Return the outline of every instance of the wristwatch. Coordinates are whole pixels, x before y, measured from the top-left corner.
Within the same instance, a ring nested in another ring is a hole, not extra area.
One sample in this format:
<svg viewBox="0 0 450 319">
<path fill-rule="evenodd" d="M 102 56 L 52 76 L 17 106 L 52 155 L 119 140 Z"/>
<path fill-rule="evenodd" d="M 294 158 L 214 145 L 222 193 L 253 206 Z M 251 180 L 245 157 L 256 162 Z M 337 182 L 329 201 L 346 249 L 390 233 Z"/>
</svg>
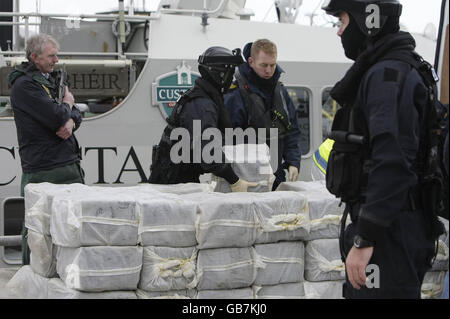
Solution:
<svg viewBox="0 0 450 319">
<path fill-rule="evenodd" d="M 374 247 L 375 243 L 364 239 L 359 235 L 355 235 L 354 239 L 353 244 L 356 248 L 361 248 Z"/>
</svg>

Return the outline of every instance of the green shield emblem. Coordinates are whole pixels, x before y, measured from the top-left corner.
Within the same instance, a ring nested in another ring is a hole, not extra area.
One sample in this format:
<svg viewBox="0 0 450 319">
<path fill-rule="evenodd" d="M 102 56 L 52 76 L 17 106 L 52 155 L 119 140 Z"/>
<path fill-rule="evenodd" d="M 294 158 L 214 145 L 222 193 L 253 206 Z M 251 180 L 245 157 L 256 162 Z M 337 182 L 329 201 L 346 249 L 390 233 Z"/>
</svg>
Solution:
<svg viewBox="0 0 450 319">
<path fill-rule="evenodd" d="M 152 100 L 154 105 L 158 105 L 162 114 L 165 118 L 169 117 L 178 99 L 194 85 L 195 81 L 200 75 L 199 73 L 191 71 L 191 66 L 187 66 L 184 60 L 181 65 L 177 66 L 177 70 L 158 76 L 152 86 Z"/>
</svg>

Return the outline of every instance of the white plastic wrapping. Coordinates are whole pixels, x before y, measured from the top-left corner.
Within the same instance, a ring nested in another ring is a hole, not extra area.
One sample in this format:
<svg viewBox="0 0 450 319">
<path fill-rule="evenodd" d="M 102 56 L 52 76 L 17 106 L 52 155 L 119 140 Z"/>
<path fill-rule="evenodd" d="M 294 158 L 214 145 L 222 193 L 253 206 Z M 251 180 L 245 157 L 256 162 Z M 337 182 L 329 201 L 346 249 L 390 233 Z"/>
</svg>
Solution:
<svg viewBox="0 0 450 319">
<path fill-rule="evenodd" d="M 197 298 L 198 299 L 254 299 L 253 291 L 252 288 L 248 287 L 249 288 L 244 288 L 225 290 L 202 290 L 198 291 Z"/>
<path fill-rule="evenodd" d="M 446 271 L 430 271 L 425 274 L 421 289 L 421 299 L 440 299 L 443 291 L 445 279 Z"/>
<path fill-rule="evenodd" d="M 97 246 L 92 247 L 86 247 L 74 248 L 58 247 L 57 256 L 57 271 L 61 279 L 65 282 L 66 286 L 77 290 L 93 292 L 96 291 L 107 291 L 136 290 L 139 279 L 142 266 L 143 248 L 138 246 L 123 247 Z"/>
<path fill-rule="evenodd" d="M 182 248 L 162 247 L 145 247 L 143 251 L 143 265 L 140 277 L 139 288 L 146 291 L 165 291 L 189 289 L 195 288 L 197 283 L 196 274 L 197 248 L 193 247 Z"/>
<path fill-rule="evenodd" d="M 255 211 L 259 225 L 259 234 L 255 242 L 256 244 L 273 243 L 280 241 L 296 241 L 303 240 L 308 236 L 310 229 L 310 222 L 306 197 L 296 192 L 287 192 L 275 192 L 255 194 L 254 199 L 254 203 Z"/>
<path fill-rule="evenodd" d="M 255 252 L 253 247 L 248 247 L 244 248 L 224 248 L 200 250 L 198 254 L 197 273 L 198 283 L 197 290 L 211 290 L 232 289 L 250 287 L 253 283 L 256 277 L 258 268 L 263 267 L 262 263 L 256 259 Z"/>
<path fill-rule="evenodd" d="M 195 222 L 198 208 L 196 203 L 192 201 L 184 199 L 179 196 L 173 195 L 165 195 L 155 198 L 150 198 L 138 200 L 137 204 L 140 214 L 140 219 L 138 232 L 139 236 L 139 241 L 142 246 L 157 246 L 186 247 L 195 246 L 197 243 L 196 237 Z"/>
<path fill-rule="evenodd" d="M 341 219 L 345 206 L 340 200 L 330 193 L 320 181 L 307 182 L 299 181 L 295 182 L 282 182 L 276 191 L 295 191 L 307 197 L 309 211 L 309 215 L 311 222 L 311 228 L 309 234 L 305 240 L 326 239 L 339 238 L 339 231 Z"/>
<path fill-rule="evenodd" d="M 48 299 L 137 299 L 135 291 L 117 291 L 95 292 L 82 292 L 74 289 L 68 288 L 62 280 L 58 278 L 53 278 L 48 281 Z"/>
<path fill-rule="evenodd" d="M 249 144 L 227 145 L 222 148 L 225 156 L 225 161 L 230 164 L 237 176 L 242 179 L 250 182 L 254 182 L 258 184 L 256 187 L 249 187 L 248 192 L 270 192 L 275 179 L 272 168 L 270 164 L 270 150 L 266 143 L 262 144 Z M 231 188 L 228 182 L 222 178 L 214 176 L 216 182 L 217 182 L 215 190 L 216 192 L 229 193 L 231 192 Z"/>
<path fill-rule="evenodd" d="M 258 225 L 254 211 L 253 199 L 256 194 L 244 193 L 232 193 L 228 194 L 216 193 L 205 194 L 194 194 L 182 196 L 184 198 L 194 201 L 198 204 L 198 218 L 196 222 L 196 235 L 199 249 L 234 247 L 249 247 L 254 243 L 256 238 Z"/>
<path fill-rule="evenodd" d="M 88 186 L 81 184 L 69 184 L 71 185 L 61 184 L 41 183 L 37 184 L 31 183 L 26 185 L 24 190 L 25 206 L 25 227 L 41 234 L 50 235 L 50 219 L 52 202 L 55 195 L 72 195 L 78 193 L 88 192 L 89 188 Z"/>
<path fill-rule="evenodd" d="M 14 298 L 25 299 L 48 299 L 48 282 L 50 279 L 39 275 L 35 273 L 31 267 L 27 265 L 20 268 L 10 280 L 6 285 L 9 295 Z"/>
<path fill-rule="evenodd" d="M 196 289 L 189 289 L 169 291 L 154 292 L 146 291 L 139 289 L 136 292 L 136 294 L 138 299 L 196 299 L 197 293 Z"/>
<path fill-rule="evenodd" d="M 256 254 L 265 266 L 259 269 L 254 284 L 259 286 L 272 285 L 287 283 L 302 282 L 304 279 L 304 246 L 303 242 L 278 242 L 280 243 L 255 245 Z"/>
<path fill-rule="evenodd" d="M 253 288 L 255 299 L 305 299 L 305 293 L 303 285 L 303 281 L 298 283 L 288 283 L 276 285 L 268 286 L 260 286 L 254 285 Z"/>
<path fill-rule="evenodd" d="M 56 246 L 52 242 L 51 236 L 45 235 L 34 231 L 29 228 L 27 236 L 27 241 L 30 251 L 30 265 L 33 270 L 38 274 L 44 277 L 51 278 L 57 276 L 56 269 Z"/>
<path fill-rule="evenodd" d="M 345 283 L 345 279 L 340 281 L 331 281 L 315 282 L 311 282 L 305 281 L 304 284 L 305 295 L 306 299 L 343 299 L 343 284 Z"/>
<path fill-rule="evenodd" d="M 339 239 L 320 239 L 307 242 L 305 252 L 305 280 L 313 282 L 320 281 L 326 281 L 345 280 L 345 266 L 341 259 L 339 247 Z"/>
<path fill-rule="evenodd" d="M 137 245 L 138 239 L 138 230 L 139 218 L 136 206 L 136 202 L 134 198 L 125 194 L 121 194 L 119 198 L 116 193 L 107 193 L 94 192 L 88 194 L 65 196 L 55 196 L 52 205 L 52 210 L 51 225 L 50 229 L 53 242 L 58 246 L 67 247 L 98 246 L 132 246 Z"/>
</svg>

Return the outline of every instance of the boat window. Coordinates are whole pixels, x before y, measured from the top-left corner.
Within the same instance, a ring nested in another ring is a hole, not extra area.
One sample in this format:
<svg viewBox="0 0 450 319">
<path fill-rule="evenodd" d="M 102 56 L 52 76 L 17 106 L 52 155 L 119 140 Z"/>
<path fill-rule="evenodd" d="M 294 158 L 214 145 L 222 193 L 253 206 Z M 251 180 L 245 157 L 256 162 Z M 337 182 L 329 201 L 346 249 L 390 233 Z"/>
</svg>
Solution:
<svg viewBox="0 0 450 319">
<path fill-rule="evenodd" d="M 295 107 L 299 126 L 301 132 L 300 139 L 300 143 L 302 154 L 305 155 L 310 152 L 310 105 L 311 101 L 309 89 L 302 87 L 297 87 L 289 86 L 291 87 L 286 87 Z"/>
<path fill-rule="evenodd" d="M 330 95 L 331 87 L 324 89 L 322 96 L 322 141 L 326 140 L 331 132 L 332 125 L 335 115 L 337 111 L 340 107 L 338 103 L 333 99 L 332 99 Z"/>
</svg>

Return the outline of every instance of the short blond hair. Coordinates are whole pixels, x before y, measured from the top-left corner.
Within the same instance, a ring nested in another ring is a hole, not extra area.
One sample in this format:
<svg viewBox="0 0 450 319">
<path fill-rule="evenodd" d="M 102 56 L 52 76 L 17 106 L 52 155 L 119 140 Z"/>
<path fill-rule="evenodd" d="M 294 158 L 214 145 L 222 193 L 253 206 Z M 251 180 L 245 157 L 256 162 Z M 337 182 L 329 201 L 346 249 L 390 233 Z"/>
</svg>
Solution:
<svg viewBox="0 0 450 319">
<path fill-rule="evenodd" d="M 277 55 L 277 47 L 275 43 L 267 39 L 259 39 L 252 44 L 251 51 L 251 57 L 256 58 L 258 55 L 260 51 L 262 51 L 267 54 L 270 55 Z"/>
<path fill-rule="evenodd" d="M 44 51 L 47 44 L 50 43 L 54 45 L 57 49 L 59 49 L 59 45 L 57 41 L 52 37 L 50 35 L 44 34 L 38 34 L 31 37 L 27 40 L 26 47 L 26 55 L 27 59 L 31 62 L 32 58 L 31 59 L 32 54 L 40 55 Z"/>
</svg>

